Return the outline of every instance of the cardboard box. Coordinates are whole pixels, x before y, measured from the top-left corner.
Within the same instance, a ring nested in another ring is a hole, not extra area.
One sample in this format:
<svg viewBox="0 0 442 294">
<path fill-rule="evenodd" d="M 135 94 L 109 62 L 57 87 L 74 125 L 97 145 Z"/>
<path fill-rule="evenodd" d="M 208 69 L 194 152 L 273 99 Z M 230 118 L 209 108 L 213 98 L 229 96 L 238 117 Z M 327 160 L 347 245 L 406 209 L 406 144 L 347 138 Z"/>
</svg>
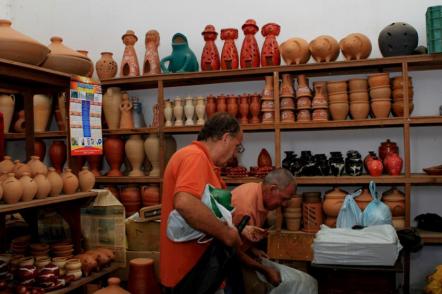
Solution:
<svg viewBox="0 0 442 294">
<path fill-rule="evenodd" d="M 126 220 L 126 231 L 128 247 L 128 251 L 159 251 L 160 231 L 160 221 L 155 221 L 143 220 L 139 218 L 135 217 L 131 217 Z"/>
</svg>

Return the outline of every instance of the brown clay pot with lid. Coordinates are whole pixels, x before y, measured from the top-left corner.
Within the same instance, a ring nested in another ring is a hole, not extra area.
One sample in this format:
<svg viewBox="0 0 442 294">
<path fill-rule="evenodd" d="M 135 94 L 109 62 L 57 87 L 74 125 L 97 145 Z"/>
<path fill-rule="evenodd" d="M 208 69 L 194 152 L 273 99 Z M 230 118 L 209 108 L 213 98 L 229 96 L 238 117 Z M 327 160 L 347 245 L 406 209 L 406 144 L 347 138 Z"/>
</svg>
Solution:
<svg viewBox="0 0 442 294">
<path fill-rule="evenodd" d="M 323 203 L 323 209 L 325 213 L 327 216 L 336 217 L 338 216 L 339 212 L 344 201 L 345 197 L 348 193 L 345 191 L 337 187 L 333 188 L 335 189 L 330 190 L 325 193 L 325 199 Z"/>
<path fill-rule="evenodd" d="M 303 222 L 303 231 L 311 233 L 315 233 L 320 230 L 320 226 L 323 222 L 323 219 L 321 197 L 321 192 L 303 192 L 303 204 L 302 208 Z"/>
<path fill-rule="evenodd" d="M 405 196 L 403 192 L 399 190 L 395 187 L 392 187 L 392 188 L 386 191 L 382 194 L 382 201 L 386 204 L 387 204 L 391 211 L 393 217 L 397 217 L 404 216 L 405 214 Z"/>
<path fill-rule="evenodd" d="M 368 189 L 366 188 L 364 188 L 361 194 L 354 199 L 361 210 L 362 212 L 366 207 L 373 199 Z"/>
<path fill-rule="evenodd" d="M 378 149 L 378 153 L 380 158 L 383 160 L 384 160 L 387 154 L 392 152 L 395 153 L 399 153 L 399 150 L 397 144 L 394 142 L 390 141 L 390 139 L 388 139 L 384 142 L 382 142 Z"/>
<path fill-rule="evenodd" d="M 116 277 L 112 277 L 108 279 L 108 287 L 104 288 L 94 292 L 94 294 L 130 294 L 130 293 L 119 286 L 120 282 L 120 279 Z"/>
</svg>

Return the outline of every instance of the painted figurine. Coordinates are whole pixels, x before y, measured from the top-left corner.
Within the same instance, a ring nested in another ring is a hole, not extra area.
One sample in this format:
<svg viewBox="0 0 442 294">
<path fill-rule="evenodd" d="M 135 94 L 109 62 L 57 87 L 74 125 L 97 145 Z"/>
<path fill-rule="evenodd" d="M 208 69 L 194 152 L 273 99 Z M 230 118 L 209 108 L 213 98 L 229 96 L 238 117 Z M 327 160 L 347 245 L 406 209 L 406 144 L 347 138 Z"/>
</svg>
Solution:
<svg viewBox="0 0 442 294">
<path fill-rule="evenodd" d="M 217 37 L 218 33 L 215 31 L 215 27 L 212 25 L 207 25 L 202 33 L 205 41 L 206 42 L 202 52 L 201 61 L 201 68 L 203 71 L 218 70 L 220 69 L 220 59 L 218 50 L 215 41 Z"/>
<path fill-rule="evenodd" d="M 149 30 L 145 36 L 145 44 L 146 50 L 143 67 L 143 75 L 161 74 L 160 61 L 158 51 L 160 40 L 160 36 L 157 30 Z"/>
<path fill-rule="evenodd" d="M 280 32 L 280 26 L 275 23 L 268 23 L 262 27 L 261 32 L 265 39 L 262 49 L 261 54 L 261 66 L 273 66 L 280 65 L 280 54 L 279 47 L 278 43 L 276 39 Z"/>
<path fill-rule="evenodd" d="M 242 46 L 241 50 L 240 59 L 240 64 L 241 68 L 260 67 L 260 54 L 258 45 L 256 40 L 255 35 L 259 30 L 258 26 L 256 24 L 255 20 L 249 19 L 243 24 L 242 29 L 245 35 Z"/>
<path fill-rule="evenodd" d="M 189 48 L 187 39 L 184 35 L 180 33 L 176 33 L 172 39 L 172 54 L 164 58 L 160 61 L 161 68 L 164 73 L 179 72 L 193 72 L 198 71 L 199 67 L 197 59 L 193 51 Z M 166 68 L 165 62 L 170 62 Z"/>
<path fill-rule="evenodd" d="M 238 69 L 239 64 L 238 59 L 238 52 L 234 40 L 238 38 L 238 30 L 233 28 L 221 29 L 221 39 L 225 41 L 222 51 L 221 56 L 221 69 L 225 70 L 232 69 Z"/>
<path fill-rule="evenodd" d="M 124 52 L 122 61 L 120 69 L 120 76 L 123 77 L 139 76 L 140 72 L 139 69 L 139 65 L 136 52 L 134 46 L 138 39 L 133 30 L 128 30 L 122 37 L 123 42 L 126 46 Z"/>
</svg>

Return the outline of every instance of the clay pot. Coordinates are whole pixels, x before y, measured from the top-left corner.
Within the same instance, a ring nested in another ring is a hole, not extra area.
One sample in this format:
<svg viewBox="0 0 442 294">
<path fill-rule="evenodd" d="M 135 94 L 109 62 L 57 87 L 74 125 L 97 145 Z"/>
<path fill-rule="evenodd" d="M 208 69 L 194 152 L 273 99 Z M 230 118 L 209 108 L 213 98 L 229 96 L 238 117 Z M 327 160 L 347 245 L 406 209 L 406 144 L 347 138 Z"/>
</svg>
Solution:
<svg viewBox="0 0 442 294">
<path fill-rule="evenodd" d="M 388 139 L 384 142 L 382 142 L 378 149 L 379 156 L 383 161 L 388 153 L 399 153 L 399 149 L 396 143 L 391 141 L 389 140 L 391 139 Z"/>
<path fill-rule="evenodd" d="M 51 145 L 49 149 L 49 156 L 53 166 L 58 173 L 61 173 L 64 165 L 66 161 L 67 154 L 66 153 L 67 148 L 65 143 L 61 140 L 55 140 Z"/>
<path fill-rule="evenodd" d="M 349 97 L 351 102 L 364 102 L 368 103 L 369 99 L 369 95 L 367 91 L 368 90 L 363 90 L 365 91 L 354 91 L 350 92 Z"/>
<path fill-rule="evenodd" d="M 297 121 L 302 122 L 311 121 L 311 115 L 310 110 L 306 109 L 304 110 L 299 110 L 297 113 Z"/>
<path fill-rule="evenodd" d="M 142 165 L 144 161 L 145 155 L 143 144 L 143 140 L 142 140 L 140 135 L 131 135 L 125 144 L 125 152 L 128 159 L 131 165 L 132 169 L 128 176 L 144 176 L 144 172 L 141 169 Z"/>
<path fill-rule="evenodd" d="M 227 28 L 221 30 L 221 39 L 224 43 L 221 54 L 221 63 L 220 67 L 224 70 L 237 69 L 239 66 L 239 61 L 238 52 L 234 41 L 238 38 L 238 30 L 234 28 Z"/>
<path fill-rule="evenodd" d="M 297 76 L 298 88 L 296 92 L 296 96 L 297 98 L 304 97 L 312 97 L 312 94 L 310 89 L 308 80 L 305 75 L 299 75 Z"/>
<path fill-rule="evenodd" d="M 362 212 L 366 207 L 373 199 L 368 189 L 366 188 L 364 188 L 361 194 L 354 199 L 361 210 Z"/>
<path fill-rule="evenodd" d="M 41 174 L 37 174 L 34 178 L 34 180 L 36 183 L 38 187 L 37 193 L 36 193 L 35 197 L 38 199 L 42 199 L 48 197 L 48 196 L 51 191 L 51 187 L 50 183 L 47 178 L 46 175 Z"/>
<path fill-rule="evenodd" d="M 303 39 L 299 38 L 290 38 L 284 42 L 280 45 L 280 49 L 282 57 L 287 65 L 298 64 L 302 64 L 307 63 L 310 58 L 309 43 Z"/>
<path fill-rule="evenodd" d="M 119 128 L 122 129 L 130 129 L 134 128 L 133 116 L 132 113 L 133 105 L 132 101 L 129 100 L 129 96 L 127 92 L 121 92 L 122 94 L 122 98 L 119 109 L 120 109 L 120 117 Z"/>
<path fill-rule="evenodd" d="M 392 105 L 392 111 L 395 117 L 402 117 L 404 114 L 404 104 L 403 100 L 396 100 Z M 411 101 L 409 104 L 409 115 L 411 114 L 414 108 L 414 105 Z"/>
<path fill-rule="evenodd" d="M 141 199 L 140 192 L 138 188 L 133 186 L 129 186 L 121 190 L 119 199 L 122 204 L 124 205 L 126 214 L 127 217 L 131 215 L 136 212 L 138 212 L 141 207 Z"/>
<path fill-rule="evenodd" d="M 130 292 L 126 291 L 118 285 L 120 284 L 120 279 L 116 277 L 112 277 L 108 279 L 108 287 L 104 288 L 94 292 L 94 294 L 130 294 Z"/>
<path fill-rule="evenodd" d="M 111 52 L 101 52 L 101 58 L 97 61 L 95 66 L 97 74 L 100 80 L 102 80 L 114 78 L 118 70 L 118 66 L 117 62 L 113 59 L 113 53 Z"/>
<path fill-rule="evenodd" d="M 161 292 L 160 286 L 158 282 L 155 277 L 154 268 L 154 260 L 149 258 L 136 258 L 129 261 L 129 265 L 128 288 L 129 292 L 133 294 L 143 294 L 147 293 L 156 294 L 160 294 Z M 144 281 L 141 283 L 138 281 Z"/>
<path fill-rule="evenodd" d="M 37 132 L 42 132 L 46 131 L 48 124 L 51 111 L 52 99 L 52 98 L 46 95 L 41 94 L 37 94 L 33 96 L 34 124 L 34 131 Z"/>
<path fill-rule="evenodd" d="M 348 82 L 348 84 L 350 92 L 367 92 L 368 86 L 368 80 L 364 78 L 353 78 L 355 79 L 350 79 Z"/>
<path fill-rule="evenodd" d="M 372 102 L 371 101 L 370 107 L 371 105 L 371 110 L 375 118 L 386 118 L 389 116 L 391 108 L 391 101 L 388 97 L 388 99 L 382 100 L 376 100 Z"/>
<path fill-rule="evenodd" d="M 337 42 L 333 37 L 325 35 L 321 35 L 309 43 L 309 49 L 312 55 L 316 62 L 328 62 L 335 61 L 339 55 L 339 46 Z"/>
<path fill-rule="evenodd" d="M 324 86 L 326 85 L 322 84 L 316 83 L 314 87 L 315 87 L 315 95 L 312 100 L 312 105 L 313 109 L 326 109 L 328 106 L 327 98 L 325 94 L 325 90 Z"/>
<path fill-rule="evenodd" d="M 389 175 L 395 176 L 400 175 L 402 168 L 403 161 L 402 160 L 398 154 L 393 152 L 389 152 L 386 156 L 383 162 L 385 169 Z"/>
<path fill-rule="evenodd" d="M 218 50 L 215 41 L 217 37 L 218 33 L 215 31 L 215 27 L 212 25 L 207 25 L 202 33 L 203 37 L 204 37 L 205 43 L 202 53 L 201 60 L 201 68 L 203 71 L 218 70 L 220 69 L 220 59 Z"/>
<path fill-rule="evenodd" d="M 382 201 L 386 204 L 387 204 L 391 211 L 393 217 L 400 217 L 405 215 L 405 194 L 401 191 L 394 187 L 392 187 L 392 188 L 386 191 L 382 194 Z"/>
<path fill-rule="evenodd" d="M 155 185 L 151 185 L 147 186 L 143 186 L 141 189 L 141 194 L 143 206 L 148 206 L 158 204 L 160 203 L 159 187 Z"/>
<path fill-rule="evenodd" d="M 349 192 L 347 192 L 336 187 L 332 190 L 330 190 L 325 193 L 324 197 L 323 208 L 324 212 L 327 216 L 336 217 L 338 216 L 340 210 L 345 198 L 348 193 Z"/>
<path fill-rule="evenodd" d="M 279 45 L 276 39 L 280 32 L 280 26 L 275 23 L 266 23 L 261 29 L 261 33 L 265 38 L 262 48 L 261 53 L 261 66 L 275 66 L 280 65 L 280 56 Z"/>
<path fill-rule="evenodd" d="M 366 168 L 370 176 L 381 176 L 383 171 L 383 165 L 382 160 L 379 159 L 375 156 L 374 156 L 370 158 L 372 159 L 366 161 Z"/>
<path fill-rule="evenodd" d="M 339 102 L 335 103 L 330 101 L 329 105 L 329 109 L 333 120 L 345 120 L 347 117 L 349 110 L 349 104 L 345 102 Z"/>
<path fill-rule="evenodd" d="M 75 194 L 79 186 L 79 182 L 77 176 L 71 172 L 71 169 L 67 168 L 65 168 L 63 174 L 62 173 L 63 187 L 63 193 L 66 194 Z"/>
<path fill-rule="evenodd" d="M 32 200 L 35 196 L 37 192 L 38 188 L 37 183 L 30 177 L 30 173 L 26 172 L 24 172 L 22 177 L 19 180 L 23 188 L 23 194 L 21 200 L 22 201 L 24 202 Z"/>
<path fill-rule="evenodd" d="M 370 87 L 389 86 L 390 86 L 390 84 L 389 73 L 377 73 L 375 74 L 369 74 L 368 77 L 368 83 Z"/>
<path fill-rule="evenodd" d="M 40 174 L 47 175 L 48 171 L 48 169 L 46 165 L 40 161 L 40 157 L 38 156 L 31 156 L 31 160 L 27 163 L 31 170 L 31 176 L 34 177 L 38 174 Z"/>
<path fill-rule="evenodd" d="M 405 98 L 404 92 L 402 88 L 398 89 L 394 89 L 392 95 L 394 100 L 403 99 Z M 409 87 L 408 90 L 408 96 L 409 100 L 412 100 L 414 95 L 413 87 Z"/>
<path fill-rule="evenodd" d="M 337 93 L 345 92 L 346 94 L 347 90 L 347 82 L 345 81 L 327 81 L 327 91 L 329 95 Z"/>
<path fill-rule="evenodd" d="M 16 177 L 16 178 L 20 179 L 24 174 L 25 173 L 29 173 L 30 176 L 32 172 L 30 168 L 27 164 L 23 163 L 22 163 L 18 160 L 17 160 L 13 162 L 15 162 L 15 166 L 13 172 L 15 173 Z"/>
<path fill-rule="evenodd" d="M 4 124 L 3 122 L 4 132 L 8 134 L 11 123 L 14 111 L 15 103 L 15 97 L 14 95 L 6 94 L 0 94 L 0 112 L 3 113 L 3 118 Z M 1 32 L 2 24 L 2 20 L 0 20 L 0 30 Z M 0 55 L 2 53 L 0 48 Z"/>
<path fill-rule="evenodd" d="M 297 109 L 300 110 L 305 109 L 309 109 L 311 108 L 312 100 L 311 102 L 310 97 L 302 97 L 297 99 Z"/>
<path fill-rule="evenodd" d="M 21 200 L 23 193 L 23 187 L 21 183 L 15 178 L 15 174 L 13 173 L 8 173 L 8 177 L 4 180 L 2 184 L 3 192 L 3 201 L 7 204 L 14 204 Z"/>
<path fill-rule="evenodd" d="M 87 74 L 85 75 L 90 78 L 91 77 L 92 77 L 94 71 L 94 67 L 92 63 L 91 61 L 90 66 L 90 68 Z M 85 50 L 75 50 L 83 56 L 89 59 L 88 54 L 89 52 Z"/>
<path fill-rule="evenodd" d="M 107 174 L 107 176 L 121 176 L 123 175 L 120 170 L 121 164 L 123 163 L 124 153 L 124 142 L 117 136 L 110 136 L 105 139 L 104 144 L 104 154 L 107 161 L 110 167 L 110 171 Z"/>
<path fill-rule="evenodd" d="M 24 110 L 22 110 L 18 112 L 18 118 L 16 122 L 14 124 L 14 131 L 18 133 L 24 133 L 25 131 L 26 123 Z M 6 124 L 5 127 L 6 129 Z M 0 96 L 1 98 L 1 94 Z"/>
<path fill-rule="evenodd" d="M 51 166 L 48 170 L 48 173 L 47 178 L 51 185 L 51 191 L 49 196 L 52 197 L 60 195 L 63 189 L 63 180 L 62 178 L 56 170 L 52 167 Z"/>
<path fill-rule="evenodd" d="M 0 173 L 9 173 L 14 171 L 15 167 L 15 165 L 10 156 L 4 156 L 4 158 L 0 163 Z"/>
<path fill-rule="evenodd" d="M 322 209 L 322 205 L 320 197 L 321 193 L 319 192 L 303 192 L 303 209 L 302 207 L 303 214 L 303 231 L 313 233 L 318 232 L 323 221 Z"/>
<path fill-rule="evenodd" d="M 84 253 L 90 255 L 94 256 L 97 261 L 99 268 L 102 268 L 108 265 L 111 261 L 110 257 L 102 251 L 101 250 L 97 250 L 93 249 L 95 250 L 89 250 Z"/>
<path fill-rule="evenodd" d="M 374 87 L 371 87 L 370 90 L 370 96 L 372 100 L 383 99 L 392 97 L 391 96 L 391 90 L 389 86 L 378 86 Z"/>
<path fill-rule="evenodd" d="M 95 183 L 95 177 L 93 173 L 86 167 L 83 167 L 81 172 L 79 172 L 79 179 L 80 191 L 83 192 L 89 192 L 94 187 Z"/>
<path fill-rule="evenodd" d="M 252 123 L 259 123 L 260 103 L 260 98 L 259 94 L 255 94 L 257 93 L 250 95 L 251 102 L 250 103 L 250 110 L 252 117 L 250 121 Z"/>
<path fill-rule="evenodd" d="M 240 58 L 240 64 L 241 68 L 245 68 L 258 67 L 260 66 L 260 54 L 258 45 L 256 40 L 255 35 L 259 30 L 258 26 L 256 24 L 255 20 L 249 19 L 243 24 L 242 29 L 245 36 L 242 44 Z"/>
<path fill-rule="evenodd" d="M 216 111 L 216 97 L 212 95 L 208 95 L 210 96 L 207 96 L 206 110 L 207 118 L 210 118 Z"/>
<path fill-rule="evenodd" d="M 363 34 L 359 33 L 353 33 L 348 35 L 339 42 L 340 47 L 343 54 L 347 60 L 357 60 L 364 59 L 368 58 L 371 52 L 372 46 L 369 38 Z"/>
<path fill-rule="evenodd" d="M 4 19 L 0 19 L 0 58 L 2 58 L 24 63 L 35 65 L 40 65 L 45 59 L 50 51 L 46 46 L 27 36 L 11 28 L 11 21 Z"/>
<path fill-rule="evenodd" d="M 293 86 L 293 78 L 291 74 L 282 74 L 282 79 L 280 91 L 280 97 L 294 97 L 295 93 Z"/>
<path fill-rule="evenodd" d="M 353 100 L 350 104 L 350 114 L 353 119 L 367 119 L 370 110 L 370 106 L 368 102 L 358 102 L 360 101 L 353 102 Z"/>
<path fill-rule="evenodd" d="M 150 133 L 144 143 L 144 149 L 147 157 L 151 163 L 152 165 L 152 169 L 149 174 L 149 176 L 159 176 L 160 174 L 159 159 L 159 138 L 157 134 L 151 133 Z"/>
<path fill-rule="evenodd" d="M 330 93 L 328 97 L 329 103 L 348 103 L 349 100 L 347 92 L 333 92 L 335 93 Z"/>
<path fill-rule="evenodd" d="M 238 101 L 237 96 L 228 96 L 227 99 L 227 111 L 232 117 L 236 117 L 238 113 Z"/>
<path fill-rule="evenodd" d="M 34 142 L 34 155 L 39 157 L 43 162 L 45 157 L 46 151 L 46 145 L 43 140 L 39 139 L 35 139 Z"/>
<path fill-rule="evenodd" d="M 280 109 L 283 110 L 295 110 L 295 108 L 294 99 L 290 97 L 284 97 L 286 98 L 282 98 L 280 102 Z"/>
<path fill-rule="evenodd" d="M 258 167 L 272 167 L 272 160 L 270 155 L 266 149 L 264 148 L 262 148 L 259 154 L 257 162 Z"/>
</svg>

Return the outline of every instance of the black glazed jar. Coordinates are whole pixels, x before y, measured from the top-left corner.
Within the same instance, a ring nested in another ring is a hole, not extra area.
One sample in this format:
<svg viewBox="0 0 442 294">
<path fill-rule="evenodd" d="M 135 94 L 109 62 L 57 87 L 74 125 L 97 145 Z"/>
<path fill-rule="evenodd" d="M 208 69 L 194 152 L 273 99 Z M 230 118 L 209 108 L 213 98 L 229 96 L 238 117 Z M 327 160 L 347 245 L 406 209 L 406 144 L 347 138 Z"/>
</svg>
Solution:
<svg viewBox="0 0 442 294">
<path fill-rule="evenodd" d="M 347 175 L 354 176 L 358 176 L 362 175 L 363 167 L 363 162 L 361 158 L 361 154 L 357 151 L 353 150 L 350 150 L 347 152 L 347 156 L 345 160 L 345 170 Z"/>
<path fill-rule="evenodd" d="M 329 161 L 330 171 L 333 176 L 341 176 L 344 174 L 345 164 L 343 157 L 341 152 L 330 152 L 331 157 L 330 155 Z"/>
</svg>

